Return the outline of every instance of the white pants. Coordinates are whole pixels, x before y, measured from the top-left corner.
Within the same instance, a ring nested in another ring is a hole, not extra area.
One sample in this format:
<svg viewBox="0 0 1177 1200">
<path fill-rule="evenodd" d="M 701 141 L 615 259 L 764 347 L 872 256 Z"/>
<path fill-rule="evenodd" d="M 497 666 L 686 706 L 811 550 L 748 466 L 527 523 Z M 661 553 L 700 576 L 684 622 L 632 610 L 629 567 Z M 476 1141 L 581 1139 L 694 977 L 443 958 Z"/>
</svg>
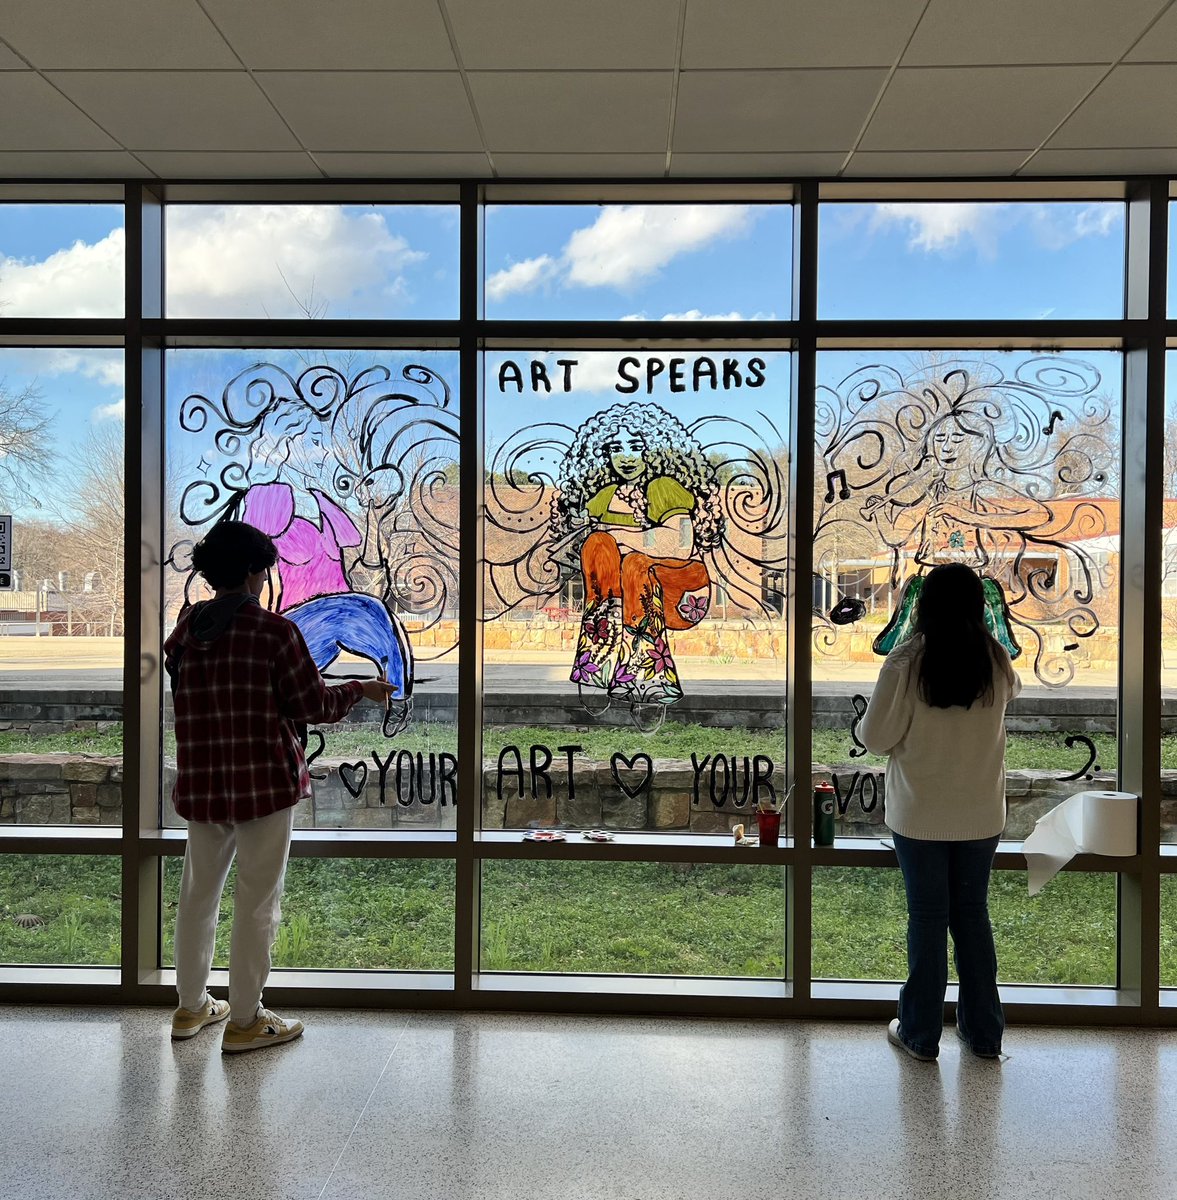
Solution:
<svg viewBox="0 0 1177 1200">
<path fill-rule="evenodd" d="M 231 939 L 229 999 L 232 1021 L 241 1026 L 252 1024 L 261 1005 L 262 991 L 271 967 L 270 951 L 277 934 L 281 913 L 280 906 L 295 810 L 291 807 L 261 818 L 236 824 L 188 822 L 188 836 L 175 929 L 175 962 L 180 1006 L 194 1010 L 202 1006 L 212 962 L 221 895 L 235 854 L 237 871 Z"/>
</svg>

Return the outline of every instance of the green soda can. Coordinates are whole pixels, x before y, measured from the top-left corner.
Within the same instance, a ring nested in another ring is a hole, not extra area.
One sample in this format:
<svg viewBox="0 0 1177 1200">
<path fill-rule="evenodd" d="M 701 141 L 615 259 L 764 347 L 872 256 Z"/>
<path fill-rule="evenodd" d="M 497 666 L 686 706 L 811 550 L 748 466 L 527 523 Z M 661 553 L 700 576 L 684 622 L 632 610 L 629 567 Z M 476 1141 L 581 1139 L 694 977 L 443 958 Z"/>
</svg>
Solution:
<svg viewBox="0 0 1177 1200">
<path fill-rule="evenodd" d="M 835 836 L 835 791 L 831 783 L 821 782 L 814 786 L 813 835 L 814 844 L 820 846 L 833 846 Z"/>
</svg>

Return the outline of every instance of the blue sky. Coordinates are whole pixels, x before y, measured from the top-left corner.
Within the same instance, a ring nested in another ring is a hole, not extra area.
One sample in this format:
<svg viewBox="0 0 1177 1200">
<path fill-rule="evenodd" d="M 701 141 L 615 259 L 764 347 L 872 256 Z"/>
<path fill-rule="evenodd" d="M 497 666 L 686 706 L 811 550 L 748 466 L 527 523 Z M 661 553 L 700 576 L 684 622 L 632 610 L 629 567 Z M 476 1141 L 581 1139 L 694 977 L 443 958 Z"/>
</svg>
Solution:
<svg viewBox="0 0 1177 1200">
<path fill-rule="evenodd" d="M 613 319 L 788 318 L 792 212 L 785 205 L 561 206 L 490 207 L 486 215 L 486 314 L 498 318 Z M 1121 312 L 1124 206 L 1116 203 L 960 204 L 833 204 L 823 207 L 820 228 L 820 315 L 827 317 L 1111 317 Z M 458 221 L 453 206 L 188 206 L 169 213 L 169 311 L 177 315 L 300 316 L 300 305 L 331 317 L 453 317 L 458 309 Z M 123 245 L 120 207 L 112 205 L 0 205 L 0 315 L 119 315 L 122 304 Z M 35 379 L 64 444 L 81 441 L 89 427 L 117 418 L 123 395 L 119 351 L 0 350 L 0 375 L 11 389 Z M 495 396 L 492 376 L 487 419 L 493 434 L 506 423 L 524 424 L 561 408 L 562 398 L 506 402 Z M 592 411 L 608 396 L 617 355 L 582 369 L 569 418 Z M 758 395 L 732 393 L 730 412 L 768 406 L 783 426 L 789 363 L 781 357 Z M 712 398 L 678 399 L 688 416 L 709 406 Z M 251 350 L 231 361 L 242 366 L 265 355 Z"/>
</svg>

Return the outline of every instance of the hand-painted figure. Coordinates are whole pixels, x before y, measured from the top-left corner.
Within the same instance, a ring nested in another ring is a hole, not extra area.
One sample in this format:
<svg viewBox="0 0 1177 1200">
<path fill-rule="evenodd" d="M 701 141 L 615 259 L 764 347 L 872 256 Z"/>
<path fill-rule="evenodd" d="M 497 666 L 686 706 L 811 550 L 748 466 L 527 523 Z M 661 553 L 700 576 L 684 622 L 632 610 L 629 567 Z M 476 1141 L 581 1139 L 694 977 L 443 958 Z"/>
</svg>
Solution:
<svg viewBox="0 0 1177 1200">
<path fill-rule="evenodd" d="M 295 491 L 289 483 L 277 482 L 250 486 L 241 508 L 241 519 L 269 534 L 278 550 L 275 608 L 299 627 L 319 671 L 325 671 L 344 650 L 372 662 L 393 689 L 384 724 L 384 735 L 391 737 L 405 729 L 410 716 L 413 674 L 410 644 L 398 620 L 377 597 L 352 591 L 343 567 L 343 549 L 362 545 L 364 537 L 347 513 L 316 488 L 307 489 L 318 509 L 318 520 L 295 514 Z"/>
<path fill-rule="evenodd" d="M 633 709 L 672 704 L 683 694 L 668 635 L 670 631 L 691 629 L 709 612 L 712 582 L 702 555 L 722 540 L 724 524 L 716 473 L 692 435 L 671 415 L 654 404 L 631 404 L 597 413 L 580 427 L 564 461 L 552 516 L 553 556 L 577 564 L 584 583 L 584 609 L 570 679 L 581 687 L 625 697 Z"/>
<path fill-rule="evenodd" d="M 1022 653 L 1010 626 L 1006 588 L 1026 547 L 1025 532 L 1046 526 L 1052 518 L 1045 504 L 990 477 L 989 468 L 995 445 L 995 431 L 982 412 L 960 404 L 930 424 L 914 466 L 891 477 L 882 495 L 871 496 L 862 508 L 862 517 L 875 523 L 884 542 L 892 548 L 892 584 L 898 587 L 902 551 L 913 544 L 917 573 L 908 578 L 893 616 L 873 644 L 876 653 L 884 655 L 914 632 L 914 611 L 926 570 L 942 563 L 959 562 L 974 568 L 982 576 L 986 605 L 986 626 L 1013 659 Z"/>
</svg>

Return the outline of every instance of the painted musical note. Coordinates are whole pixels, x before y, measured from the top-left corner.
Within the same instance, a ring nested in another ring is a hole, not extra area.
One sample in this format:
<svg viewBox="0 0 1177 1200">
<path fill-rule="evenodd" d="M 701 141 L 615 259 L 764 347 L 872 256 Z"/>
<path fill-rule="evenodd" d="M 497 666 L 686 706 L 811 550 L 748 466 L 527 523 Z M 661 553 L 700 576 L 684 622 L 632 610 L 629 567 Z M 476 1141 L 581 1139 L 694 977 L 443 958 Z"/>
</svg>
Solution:
<svg viewBox="0 0 1177 1200">
<path fill-rule="evenodd" d="M 851 496 L 851 490 L 847 481 L 844 468 L 828 472 L 827 477 L 827 491 L 825 495 L 825 503 L 833 503 L 835 496 L 835 483 L 839 482 L 838 499 L 845 500 Z"/>
<path fill-rule="evenodd" d="M 1065 419 L 1063 413 L 1056 409 L 1051 412 L 1049 421 L 1044 430 L 1046 436 L 1052 435 L 1054 431 L 1057 422 Z"/>
<path fill-rule="evenodd" d="M 1088 751 L 1088 757 L 1083 766 L 1074 773 L 1058 777 L 1059 782 L 1071 782 L 1079 780 L 1093 780 L 1092 772 L 1100 770 L 1100 764 L 1096 761 L 1098 751 L 1092 739 L 1084 735 L 1073 734 L 1066 737 L 1063 742 L 1069 750 L 1080 744 Z"/>
<path fill-rule="evenodd" d="M 867 700 L 862 694 L 856 694 L 851 697 L 851 702 L 856 714 L 852 721 L 850 731 L 854 746 L 849 752 L 850 757 L 862 757 L 868 752 L 866 747 L 859 738 L 857 732 L 858 726 L 867 711 Z"/>
</svg>

